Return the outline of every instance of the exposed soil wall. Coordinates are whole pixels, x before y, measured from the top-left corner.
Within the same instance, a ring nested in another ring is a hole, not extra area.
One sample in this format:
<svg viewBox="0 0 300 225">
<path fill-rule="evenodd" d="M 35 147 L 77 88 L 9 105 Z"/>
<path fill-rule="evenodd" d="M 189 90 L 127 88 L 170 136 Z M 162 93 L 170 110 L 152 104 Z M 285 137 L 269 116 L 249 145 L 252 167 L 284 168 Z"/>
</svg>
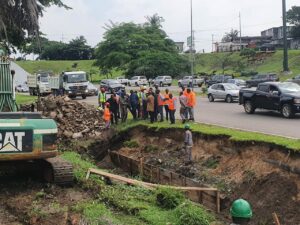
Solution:
<svg viewBox="0 0 300 225">
<path fill-rule="evenodd" d="M 281 163 L 283 163 L 291 168 L 300 167 L 300 155 L 293 153 L 286 149 L 273 145 L 269 145 L 265 143 L 235 142 L 230 140 L 225 136 L 209 136 L 198 133 L 194 134 L 193 164 L 187 164 L 185 151 L 182 150 L 184 131 L 180 129 L 164 129 L 158 130 L 142 127 L 138 127 L 122 133 L 115 137 L 114 142 L 107 142 L 110 150 L 118 151 L 123 154 L 131 157 L 137 159 L 143 158 L 145 163 L 162 167 L 173 171 L 194 179 L 204 184 L 219 188 L 230 200 L 222 213 L 228 216 L 231 201 L 237 198 L 242 198 L 246 199 L 251 203 L 254 212 L 254 216 L 251 224 L 272 224 L 272 213 L 276 211 L 283 225 L 300 225 L 300 175 L 291 173 L 279 167 L 266 162 L 266 160 L 272 160 Z M 124 143 L 130 139 L 133 146 Z"/>
</svg>

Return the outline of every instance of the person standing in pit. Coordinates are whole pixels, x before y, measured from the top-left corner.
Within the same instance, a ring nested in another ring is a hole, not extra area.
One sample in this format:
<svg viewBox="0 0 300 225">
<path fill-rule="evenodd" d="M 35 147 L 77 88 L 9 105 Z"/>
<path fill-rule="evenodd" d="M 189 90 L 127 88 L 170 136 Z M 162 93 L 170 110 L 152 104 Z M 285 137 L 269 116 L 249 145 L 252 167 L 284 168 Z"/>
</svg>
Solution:
<svg viewBox="0 0 300 225">
<path fill-rule="evenodd" d="M 190 127 L 190 126 L 191 125 L 187 124 L 185 126 L 185 133 L 184 146 L 186 153 L 187 159 L 187 163 L 192 163 L 192 156 L 193 140 L 192 133 Z"/>
<path fill-rule="evenodd" d="M 109 129 L 111 124 L 111 115 L 110 111 L 109 107 L 110 109 L 110 105 L 107 101 L 107 103 L 105 103 L 104 108 L 103 120 L 105 121 L 105 129 Z"/>
<path fill-rule="evenodd" d="M 119 106 L 116 100 L 116 94 L 112 94 L 110 98 L 106 101 L 110 104 L 111 120 L 111 123 L 114 124 L 118 124 L 118 112 Z"/>
<path fill-rule="evenodd" d="M 156 90 L 157 101 L 158 113 L 160 116 L 160 122 L 163 122 L 164 120 L 164 112 L 163 114 L 164 109 L 163 109 L 165 104 L 164 101 L 164 96 L 161 94 L 159 89 Z"/>
<path fill-rule="evenodd" d="M 175 120 L 176 104 L 176 98 L 172 96 L 174 95 L 170 94 L 169 95 L 169 103 L 168 107 L 169 106 L 170 122 L 171 124 L 175 124 Z"/>
<path fill-rule="evenodd" d="M 164 108 L 165 107 L 166 119 L 168 122 L 169 118 L 169 105 L 168 107 L 169 103 L 169 93 L 170 95 L 168 88 L 167 90 L 166 88 L 164 98 L 165 104 Z"/>
<path fill-rule="evenodd" d="M 242 199 L 237 199 L 239 200 L 234 201 L 231 207 L 230 212 L 232 220 L 232 223 L 229 225 L 245 225 L 249 224 L 252 217 L 252 210 L 250 205 L 246 200 Z"/>
<path fill-rule="evenodd" d="M 106 97 L 106 93 L 104 88 L 100 88 L 100 91 L 98 95 L 98 100 L 99 108 L 100 106 L 103 110 L 105 108 L 105 104 L 107 100 Z"/>
<path fill-rule="evenodd" d="M 139 105 L 139 100 L 137 94 L 132 89 L 130 92 L 129 102 L 130 104 L 130 110 L 134 120 L 137 119 L 138 114 L 139 110 L 138 111 Z"/>
<path fill-rule="evenodd" d="M 147 111 L 150 116 L 150 122 L 153 123 L 154 123 L 155 116 L 154 107 L 154 97 L 152 92 L 151 91 L 148 95 L 147 100 Z"/>
<path fill-rule="evenodd" d="M 187 120 L 187 97 L 182 93 L 184 92 L 180 92 L 179 100 L 180 106 L 180 114 L 182 121 L 182 123 L 185 123 Z"/>
</svg>

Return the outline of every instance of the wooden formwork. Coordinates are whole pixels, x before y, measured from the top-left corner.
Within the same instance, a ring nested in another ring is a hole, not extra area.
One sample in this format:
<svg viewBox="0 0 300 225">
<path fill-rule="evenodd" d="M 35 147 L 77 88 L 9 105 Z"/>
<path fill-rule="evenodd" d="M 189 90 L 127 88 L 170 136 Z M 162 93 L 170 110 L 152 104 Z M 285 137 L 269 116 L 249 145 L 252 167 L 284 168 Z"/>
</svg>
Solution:
<svg viewBox="0 0 300 225">
<path fill-rule="evenodd" d="M 136 160 L 124 155 L 120 154 L 117 152 L 110 152 L 111 161 L 118 167 L 127 172 L 131 175 L 135 176 L 139 175 L 145 180 L 151 183 L 155 183 L 163 185 L 175 186 L 180 187 L 195 187 L 204 188 L 203 190 L 190 188 L 185 191 L 188 198 L 194 202 L 199 203 L 210 209 L 215 211 L 219 213 L 221 208 L 222 202 L 225 199 L 220 196 L 220 192 L 216 189 L 207 187 L 209 186 L 202 185 L 196 181 L 171 171 L 163 169 L 159 167 L 147 164 L 143 162 L 143 159 L 139 160 Z"/>
</svg>

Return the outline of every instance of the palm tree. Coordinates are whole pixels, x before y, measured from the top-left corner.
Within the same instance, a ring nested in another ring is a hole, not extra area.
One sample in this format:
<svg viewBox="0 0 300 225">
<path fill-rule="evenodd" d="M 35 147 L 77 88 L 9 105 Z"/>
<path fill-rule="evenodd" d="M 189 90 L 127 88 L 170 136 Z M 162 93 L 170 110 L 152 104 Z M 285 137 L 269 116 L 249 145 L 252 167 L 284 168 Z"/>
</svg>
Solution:
<svg viewBox="0 0 300 225">
<path fill-rule="evenodd" d="M 228 33 L 225 33 L 224 37 L 222 39 L 223 42 L 231 42 L 237 39 L 239 34 L 239 31 L 238 30 L 230 29 L 232 30 Z"/>
<path fill-rule="evenodd" d="M 26 36 L 34 35 L 38 35 L 39 27 L 38 19 L 42 15 L 44 8 L 52 5 L 56 5 L 60 7 L 65 7 L 67 10 L 69 7 L 63 4 L 62 0 L 0 0 L 0 42 L 7 42 L 15 46 L 19 46 L 23 43 Z"/>
<path fill-rule="evenodd" d="M 161 25 L 165 20 L 156 13 L 157 14 L 155 14 L 152 16 L 146 16 L 147 21 L 147 25 L 149 25 L 153 27 L 160 28 L 163 26 Z"/>
</svg>

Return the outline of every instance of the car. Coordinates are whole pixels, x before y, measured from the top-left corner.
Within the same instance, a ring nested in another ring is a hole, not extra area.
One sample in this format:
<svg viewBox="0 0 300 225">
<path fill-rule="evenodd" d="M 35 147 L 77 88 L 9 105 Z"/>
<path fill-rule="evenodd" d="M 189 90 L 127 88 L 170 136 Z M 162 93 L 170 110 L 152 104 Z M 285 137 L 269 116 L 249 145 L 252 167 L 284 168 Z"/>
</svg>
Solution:
<svg viewBox="0 0 300 225">
<path fill-rule="evenodd" d="M 100 82 L 100 88 L 104 88 L 107 93 L 116 93 L 121 90 L 125 90 L 125 86 L 120 83 L 119 81 L 112 79 L 105 79 Z"/>
<path fill-rule="evenodd" d="M 249 80 L 246 81 L 246 86 L 249 88 L 253 87 L 257 87 L 258 85 L 258 84 L 266 82 L 272 82 L 279 81 L 279 76 L 278 78 L 277 74 L 273 73 L 268 73 L 270 74 L 259 74 L 254 76 Z"/>
<path fill-rule="evenodd" d="M 210 87 L 209 86 L 207 97 L 208 95 L 208 99 L 210 102 L 214 102 L 215 99 L 220 99 L 224 100 L 228 103 L 232 103 L 233 101 L 238 100 L 239 96 L 240 87 L 236 86 L 238 85 L 227 83 L 221 83 L 219 84 L 215 84 Z"/>
<path fill-rule="evenodd" d="M 226 83 L 229 83 L 237 85 L 237 86 L 242 88 L 246 87 L 246 81 L 245 81 L 241 79 L 228 79 Z"/>
<path fill-rule="evenodd" d="M 159 76 L 155 78 L 152 82 L 153 85 L 157 85 L 161 87 L 166 86 L 164 85 L 168 86 L 171 86 L 172 84 L 172 77 L 170 76 Z"/>
<path fill-rule="evenodd" d="M 144 76 L 136 76 L 132 77 L 132 78 L 128 80 L 128 85 L 131 86 L 140 86 L 147 85 L 148 83 L 147 78 Z"/>
<path fill-rule="evenodd" d="M 117 80 L 122 84 L 126 86 L 128 85 L 128 79 L 125 79 L 127 78 L 120 76 L 122 77 L 117 77 L 116 80 Z"/>
<path fill-rule="evenodd" d="M 17 85 L 15 89 L 16 89 L 17 92 L 29 92 L 29 87 L 25 84 L 21 84 Z"/>
<path fill-rule="evenodd" d="M 299 86 L 300 84 L 300 75 L 295 76 L 294 78 L 286 80 L 288 81 L 286 82 L 290 82 L 297 83 Z"/>
<path fill-rule="evenodd" d="M 89 81 L 87 88 L 88 92 L 88 96 L 98 96 L 98 89 L 90 82 Z"/>
<path fill-rule="evenodd" d="M 210 79 L 206 80 L 206 84 L 208 88 L 209 87 L 214 84 L 223 83 L 228 83 L 226 82 L 230 79 L 233 79 L 233 76 L 231 75 L 212 75 Z"/>
<path fill-rule="evenodd" d="M 284 118 L 290 118 L 294 117 L 295 113 L 300 113 L 300 85 L 290 82 L 266 82 L 258 85 L 257 90 L 249 89 L 241 89 L 239 96 L 239 104 L 244 106 L 244 109 L 247 114 L 253 114 L 256 109 L 263 109 L 277 111 L 281 113 Z"/>
<path fill-rule="evenodd" d="M 191 87 L 196 86 L 201 87 L 203 85 L 204 81 L 204 79 L 199 77 L 200 76 L 193 75 L 195 76 L 187 76 L 183 77 L 183 79 L 178 80 L 178 86 L 181 87 Z"/>
</svg>

